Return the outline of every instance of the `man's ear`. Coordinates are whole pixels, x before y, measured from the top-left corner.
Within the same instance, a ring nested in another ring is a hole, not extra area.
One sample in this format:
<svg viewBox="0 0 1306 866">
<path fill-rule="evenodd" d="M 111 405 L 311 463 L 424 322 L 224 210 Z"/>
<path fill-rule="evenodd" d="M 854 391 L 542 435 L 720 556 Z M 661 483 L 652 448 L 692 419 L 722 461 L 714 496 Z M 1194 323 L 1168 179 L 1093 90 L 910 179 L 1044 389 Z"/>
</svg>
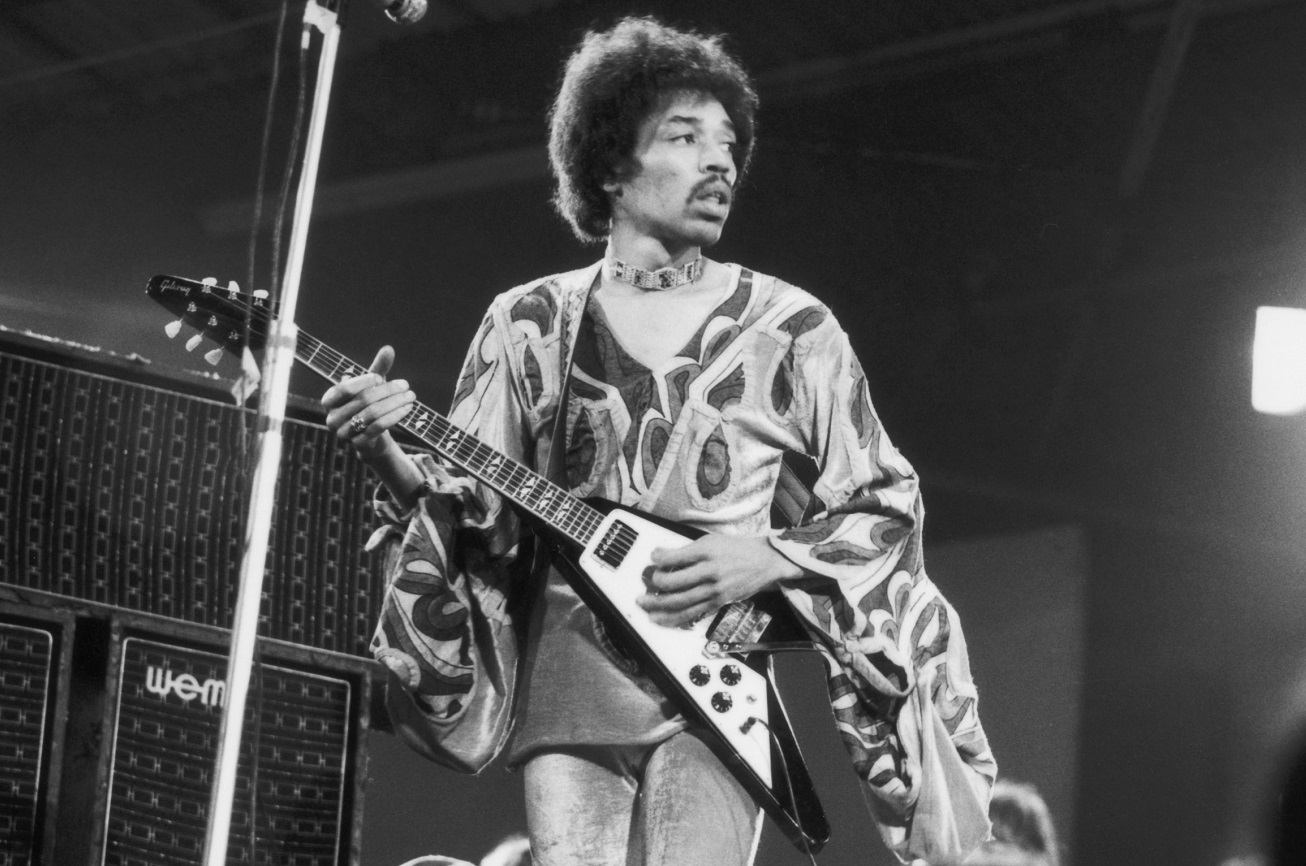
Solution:
<svg viewBox="0 0 1306 866">
<path fill-rule="evenodd" d="M 616 166 L 611 169 L 602 184 L 603 190 L 612 198 L 620 198 L 623 194 L 623 184 L 633 173 L 633 167 L 630 162 L 630 158 L 626 157 L 618 162 Z"/>
</svg>

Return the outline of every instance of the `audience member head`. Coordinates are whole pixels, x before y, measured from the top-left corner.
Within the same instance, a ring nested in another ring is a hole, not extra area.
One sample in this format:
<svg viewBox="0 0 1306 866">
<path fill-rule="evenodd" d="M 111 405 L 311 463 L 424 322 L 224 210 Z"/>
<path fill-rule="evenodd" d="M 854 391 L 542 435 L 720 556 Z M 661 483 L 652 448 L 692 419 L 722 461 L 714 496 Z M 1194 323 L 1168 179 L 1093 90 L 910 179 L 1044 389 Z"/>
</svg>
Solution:
<svg viewBox="0 0 1306 866">
<path fill-rule="evenodd" d="M 532 866 L 533 860 L 529 840 L 524 834 L 515 833 L 506 837 L 500 842 L 480 860 L 479 866 Z"/>
<path fill-rule="evenodd" d="M 1060 866 L 1059 846 L 1052 817 L 1046 803 L 1033 785 L 999 778 L 994 784 L 989 809 L 989 815 L 993 825 L 993 839 L 983 845 L 966 860 L 966 866 Z"/>
</svg>

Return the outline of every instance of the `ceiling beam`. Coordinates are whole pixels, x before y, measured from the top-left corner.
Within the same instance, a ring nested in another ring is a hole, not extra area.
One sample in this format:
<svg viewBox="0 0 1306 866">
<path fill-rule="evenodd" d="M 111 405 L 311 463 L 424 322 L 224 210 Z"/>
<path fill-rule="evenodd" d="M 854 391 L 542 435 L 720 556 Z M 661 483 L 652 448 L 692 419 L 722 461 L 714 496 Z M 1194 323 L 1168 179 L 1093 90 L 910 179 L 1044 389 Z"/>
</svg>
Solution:
<svg viewBox="0 0 1306 866">
<path fill-rule="evenodd" d="M 279 17 L 279 12 L 273 11 L 233 22 L 214 26 L 197 32 L 174 36 L 152 42 L 26 70 L 0 79 L 0 88 L 6 88 L 21 84 L 26 84 L 69 73 L 91 70 L 118 62 L 158 53 L 162 51 L 174 51 L 179 48 L 261 26 Z"/>
<path fill-rule="evenodd" d="M 1131 25 L 1139 29 L 1164 26 L 1169 19 L 1170 0 L 1080 0 L 997 22 L 973 26 L 849 55 L 820 58 L 796 63 L 757 75 L 757 84 L 767 98 L 808 96 L 866 83 L 868 71 L 884 76 L 907 60 L 945 58 L 949 66 L 969 62 L 978 48 L 987 54 L 1024 52 L 1019 40 L 1064 30 L 1075 22 L 1103 15 L 1123 13 L 1137 18 Z M 549 177 L 542 143 L 475 157 L 450 160 L 319 185 L 313 217 L 329 217 L 463 194 L 524 182 L 540 181 Z M 253 201 L 248 198 L 211 205 L 201 210 L 200 217 L 207 230 L 217 235 L 247 230 Z M 1295 0 L 1205 0 L 1200 7 L 1200 16 L 1207 18 L 1284 4 Z M 1178 0 L 1196 6 L 1194 0 Z"/>
<path fill-rule="evenodd" d="M 1121 175 L 1119 193 L 1121 199 L 1133 198 L 1140 188 L 1166 113 L 1203 4 L 1203 0 L 1177 0 L 1150 82 Z"/>
<path fill-rule="evenodd" d="M 474 157 L 451 160 L 320 185 L 315 195 L 313 218 L 328 218 L 418 202 L 436 200 L 460 194 L 472 194 L 499 187 L 549 179 L 550 174 L 546 151 L 541 143 Z M 249 231 L 253 205 L 251 198 L 223 202 L 200 210 L 200 219 L 206 230 L 215 235 Z"/>
<path fill-rule="evenodd" d="M 1167 24 L 1172 0 L 1083 0 L 1056 4 L 1023 15 L 921 37 L 850 54 L 801 61 L 757 75 L 757 83 L 769 98 L 809 97 L 884 79 L 889 72 L 914 61 L 943 59 L 945 67 L 973 61 L 978 54 L 988 58 L 1026 52 L 1028 39 L 1043 40 L 1034 46 L 1046 50 L 1063 39 L 1066 31 L 1076 23 L 1109 15 L 1122 16 L 1130 30 L 1139 31 L 1159 28 Z M 1210 18 L 1291 3 L 1297 0 L 1207 0 L 1202 4 L 1201 17 Z"/>
</svg>

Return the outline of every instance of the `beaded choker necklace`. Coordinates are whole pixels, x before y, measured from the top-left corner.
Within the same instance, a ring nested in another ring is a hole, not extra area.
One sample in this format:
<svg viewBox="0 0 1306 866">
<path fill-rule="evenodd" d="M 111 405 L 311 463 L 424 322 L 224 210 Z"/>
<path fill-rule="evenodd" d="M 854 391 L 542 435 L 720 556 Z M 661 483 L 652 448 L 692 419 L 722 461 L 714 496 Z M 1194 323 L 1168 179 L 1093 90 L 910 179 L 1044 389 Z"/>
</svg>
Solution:
<svg viewBox="0 0 1306 866">
<path fill-rule="evenodd" d="M 616 259 L 608 259 L 608 266 L 611 274 L 616 279 L 643 289 L 658 290 L 670 289 L 695 282 L 702 274 L 706 262 L 701 255 L 681 267 L 668 267 L 652 271 L 646 270 Z"/>
</svg>

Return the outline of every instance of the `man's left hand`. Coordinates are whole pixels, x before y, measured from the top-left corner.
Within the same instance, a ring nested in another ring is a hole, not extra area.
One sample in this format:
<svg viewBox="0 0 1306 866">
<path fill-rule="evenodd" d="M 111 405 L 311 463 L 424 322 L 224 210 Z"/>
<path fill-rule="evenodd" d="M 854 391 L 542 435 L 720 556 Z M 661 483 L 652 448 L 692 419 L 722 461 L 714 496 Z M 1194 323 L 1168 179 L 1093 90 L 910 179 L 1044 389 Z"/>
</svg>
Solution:
<svg viewBox="0 0 1306 866">
<path fill-rule="evenodd" d="M 707 535 L 686 546 L 674 549 L 659 548 L 652 553 L 653 567 L 644 575 L 648 592 L 637 601 L 657 624 L 673 627 L 684 627 L 730 603 L 747 598 L 788 578 L 797 578 L 803 575 L 802 569 L 783 556 L 763 538 Z"/>
</svg>

